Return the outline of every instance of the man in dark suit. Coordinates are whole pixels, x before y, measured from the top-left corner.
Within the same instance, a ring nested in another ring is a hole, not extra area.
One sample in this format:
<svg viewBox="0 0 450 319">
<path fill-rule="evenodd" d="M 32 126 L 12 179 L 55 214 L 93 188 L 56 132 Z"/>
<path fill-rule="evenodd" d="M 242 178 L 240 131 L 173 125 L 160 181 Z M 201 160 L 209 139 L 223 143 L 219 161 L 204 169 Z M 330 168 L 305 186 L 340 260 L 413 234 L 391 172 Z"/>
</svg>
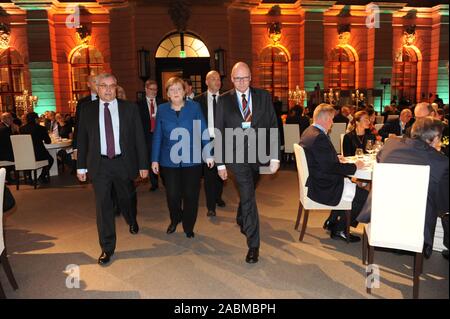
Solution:
<svg viewBox="0 0 450 319">
<path fill-rule="evenodd" d="M 14 162 L 14 156 L 11 142 L 10 137 L 12 135 L 18 130 L 13 122 L 13 118 L 11 113 L 6 112 L 0 115 L 0 161 L 9 161 Z M 10 173 L 14 170 L 14 166 L 5 166 L 6 172 L 6 182 L 11 184 L 15 182 Z"/>
<path fill-rule="evenodd" d="M 54 160 L 45 147 L 44 144 L 51 144 L 51 140 L 47 131 L 46 128 L 36 123 L 39 117 L 35 112 L 31 112 L 26 114 L 26 118 L 27 124 L 23 125 L 19 130 L 20 134 L 31 135 L 34 149 L 35 157 L 36 161 L 48 160 L 49 165 L 43 168 L 41 174 L 38 179 L 42 183 L 48 183 L 50 177 L 49 175 L 50 169 L 53 164 Z"/>
<path fill-rule="evenodd" d="M 149 164 L 151 158 L 153 133 L 155 128 L 156 118 L 157 111 L 158 105 L 162 104 L 166 102 L 163 98 L 157 97 L 158 85 L 156 81 L 148 79 L 145 83 L 145 88 L 146 96 L 144 100 L 138 101 L 138 103 L 142 124 L 144 135 L 146 138 L 147 152 L 149 160 Z M 158 189 L 158 176 L 151 171 L 149 177 L 151 185 L 150 191 L 154 191 Z"/>
<path fill-rule="evenodd" d="M 410 122 L 412 118 L 412 111 L 406 108 L 402 110 L 398 119 L 393 120 L 386 122 L 383 126 L 379 131 L 380 136 L 382 136 L 383 140 L 388 137 L 403 136 L 410 125 Z"/>
<path fill-rule="evenodd" d="M 330 104 L 321 104 L 315 109 L 313 117 L 314 122 L 302 135 L 300 141 L 300 145 L 304 148 L 309 172 L 309 176 L 306 182 L 308 189 L 308 197 L 317 202 L 325 205 L 336 206 L 341 200 L 352 201 L 352 218 L 351 223 L 353 227 L 356 227 L 356 219 L 367 198 L 367 191 L 352 183 L 347 176 L 354 174 L 357 169 L 361 169 L 364 165 L 363 161 L 358 161 L 354 164 L 350 163 L 345 163 L 344 159 L 339 158 L 328 135 L 328 132 L 332 126 L 335 110 Z M 332 210 L 323 228 L 330 230 L 332 239 L 341 239 L 347 241 L 347 236 L 350 242 L 358 242 L 360 238 L 345 232 L 346 226 L 346 221 L 343 211 Z"/>
<path fill-rule="evenodd" d="M 208 129 L 211 140 L 214 140 L 214 130 L 215 126 L 214 119 L 214 114 L 216 113 L 217 105 L 219 98 L 219 92 L 221 85 L 221 81 L 220 74 L 216 71 L 210 71 L 206 76 L 206 83 L 208 90 L 200 95 L 195 97 L 194 100 L 200 104 L 204 116 L 208 125 Z M 209 168 L 205 162 L 203 165 L 204 185 L 207 204 L 207 216 L 211 217 L 216 215 L 216 203 L 219 207 L 223 207 L 227 204 L 222 200 L 223 184 L 223 180 L 218 175 L 216 166 Z"/>
<path fill-rule="evenodd" d="M 388 163 L 418 165 L 430 165 L 430 175 L 425 218 L 424 241 L 424 248 L 423 252 L 425 259 L 431 256 L 436 223 L 438 216 L 441 214 L 449 211 L 449 161 L 447 157 L 439 152 L 443 127 L 442 122 L 432 117 L 424 117 L 416 120 L 411 129 L 411 138 L 391 139 L 388 141 L 377 155 L 377 162 L 382 163 Z M 371 195 L 366 203 L 357 221 L 364 222 L 370 222 L 371 206 Z"/>
<path fill-rule="evenodd" d="M 86 173 L 88 172 L 92 180 L 96 198 L 97 216 L 97 225 L 102 253 L 98 260 L 99 265 L 106 265 L 115 251 L 116 243 L 115 224 L 111 192 L 113 186 L 117 194 L 121 211 L 130 227 L 130 233 L 136 234 L 139 230 L 136 218 L 136 209 L 134 180 L 139 174 L 141 178 L 147 178 L 149 165 L 146 145 L 137 105 L 121 100 L 116 100 L 116 92 L 117 80 L 112 74 L 102 74 L 97 77 L 99 100 L 90 102 L 81 110 L 78 135 L 78 166 L 77 175 L 80 181 L 86 181 Z"/>
<path fill-rule="evenodd" d="M 94 101 L 98 99 L 97 90 L 97 76 L 95 75 L 90 75 L 88 79 L 87 85 L 90 90 L 90 95 L 84 97 L 79 100 L 78 100 L 76 108 L 75 121 L 74 131 L 72 144 L 75 155 L 74 156 L 76 159 L 77 151 L 77 137 L 78 127 L 80 119 L 81 110 L 83 107 L 83 105 L 89 102 Z"/>
<path fill-rule="evenodd" d="M 344 106 L 340 108 L 339 112 L 336 113 L 333 122 L 336 123 L 346 123 L 348 126 L 349 120 L 348 116 L 351 114 L 350 109 L 346 106 Z"/>
<path fill-rule="evenodd" d="M 260 173 L 276 173 L 280 165 L 279 156 L 280 144 L 278 133 L 277 121 L 271 97 L 267 91 L 250 87 L 251 75 L 249 66 L 241 61 L 234 65 L 231 74 L 231 79 L 235 88 L 220 96 L 215 119 L 217 128 L 221 135 L 222 148 L 215 147 L 216 161 L 218 165 L 218 174 L 223 180 L 227 179 L 227 168 L 231 169 L 236 181 L 240 198 L 240 203 L 237 216 L 237 222 L 241 227 L 241 232 L 246 236 L 249 249 L 246 258 L 247 263 L 258 263 L 260 240 L 258 211 L 256 206 L 255 190 Z M 234 144 L 235 132 L 242 133 L 242 138 L 237 137 Z M 233 130 L 231 138 L 225 135 L 225 129 L 229 133 Z M 258 141 L 261 136 L 266 141 Z M 266 156 L 269 149 L 271 154 Z M 262 166 L 270 163 L 269 167 Z M 215 143 L 218 139 L 217 133 Z M 221 154 L 216 153 L 221 150 Z"/>
</svg>

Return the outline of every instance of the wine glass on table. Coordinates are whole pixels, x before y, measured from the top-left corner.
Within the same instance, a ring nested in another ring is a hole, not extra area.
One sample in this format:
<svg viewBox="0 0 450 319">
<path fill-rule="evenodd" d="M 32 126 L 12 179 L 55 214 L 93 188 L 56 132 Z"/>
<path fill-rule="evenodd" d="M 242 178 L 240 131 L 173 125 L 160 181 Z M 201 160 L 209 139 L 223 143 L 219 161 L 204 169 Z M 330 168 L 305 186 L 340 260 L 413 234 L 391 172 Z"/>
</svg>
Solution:
<svg viewBox="0 0 450 319">
<path fill-rule="evenodd" d="M 355 155 L 358 160 L 362 160 L 364 156 L 364 153 L 362 148 L 357 148 L 355 151 Z"/>
<path fill-rule="evenodd" d="M 367 153 L 370 154 L 372 154 L 374 150 L 373 147 L 374 145 L 372 140 L 367 140 L 365 148 Z"/>
</svg>

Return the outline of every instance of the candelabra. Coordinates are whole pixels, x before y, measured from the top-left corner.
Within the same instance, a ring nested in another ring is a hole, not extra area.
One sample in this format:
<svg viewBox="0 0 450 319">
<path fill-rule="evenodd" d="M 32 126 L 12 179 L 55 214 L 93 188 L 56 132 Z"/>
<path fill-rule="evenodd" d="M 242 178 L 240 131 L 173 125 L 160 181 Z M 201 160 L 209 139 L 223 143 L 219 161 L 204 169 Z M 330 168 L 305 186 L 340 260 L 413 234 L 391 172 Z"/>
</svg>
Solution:
<svg viewBox="0 0 450 319">
<path fill-rule="evenodd" d="M 76 106 L 78 102 L 75 96 L 73 96 L 73 99 L 68 101 L 69 110 L 72 116 L 75 115 L 76 111 Z"/>
<path fill-rule="evenodd" d="M 296 105 L 303 105 L 303 104 L 307 97 L 307 94 L 305 90 L 300 90 L 299 86 L 297 85 L 295 90 L 291 91 L 290 89 L 288 93 L 289 95 L 289 100 L 290 100 L 294 101 Z"/>
<path fill-rule="evenodd" d="M 358 109 L 359 103 L 364 102 L 364 94 L 359 92 L 358 88 L 356 91 L 357 92 L 350 95 L 352 95 L 352 99 L 355 104 L 356 108 L 357 109 Z"/>
<path fill-rule="evenodd" d="M 338 104 L 339 102 L 340 97 L 340 93 L 341 92 L 337 91 L 334 92 L 332 88 L 330 88 L 328 93 L 325 92 L 324 95 L 324 102 L 329 104 L 331 105 Z"/>
<path fill-rule="evenodd" d="M 28 94 L 28 90 L 24 90 L 22 94 L 15 97 L 15 102 L 16 112 L 18 116 L 22 116 L 25 113 L 33 112 L 34 111 L 34 107 L 36 106 L 38 101 L 38 97 L 36 96 L 30 95 Z"/>
</svg>

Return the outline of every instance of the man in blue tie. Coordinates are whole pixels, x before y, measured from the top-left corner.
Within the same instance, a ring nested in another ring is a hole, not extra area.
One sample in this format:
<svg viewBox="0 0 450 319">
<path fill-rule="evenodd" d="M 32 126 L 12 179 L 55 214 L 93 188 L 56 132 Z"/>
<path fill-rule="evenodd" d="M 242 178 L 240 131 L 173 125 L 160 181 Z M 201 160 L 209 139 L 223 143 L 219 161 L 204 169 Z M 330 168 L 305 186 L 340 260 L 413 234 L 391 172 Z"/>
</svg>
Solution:
<svg viewBox="0 0 450 319">
<path fill-rule="evenodd" d="M 99 265 L 106 265 L 114 253 L 116 244 L 115 223 L 111 192 L 113 186 L 117 195 L 122 214 L 130 227 L 130 233 L 137 234 L 139 229 L 136 218 L 136 209 L 134 179 L 138 176 L 144 179 L 148 177 L 148 158 L 146 144 L 139 113 L 137 105 L 127 101 L 116 99 L 116 92 L 117 80 L 112 74 L 100 74 L 98 78 L 98 90 L 99 100 L 90 102 L 81 110 L 78 134 L 78 164 L 77 176 L 80 181 L 86 181 L 88 172 L 91 178 L 96 198 L 97 216 L 97 225 L 102 253 L 98 260 Z"/>
</svg>

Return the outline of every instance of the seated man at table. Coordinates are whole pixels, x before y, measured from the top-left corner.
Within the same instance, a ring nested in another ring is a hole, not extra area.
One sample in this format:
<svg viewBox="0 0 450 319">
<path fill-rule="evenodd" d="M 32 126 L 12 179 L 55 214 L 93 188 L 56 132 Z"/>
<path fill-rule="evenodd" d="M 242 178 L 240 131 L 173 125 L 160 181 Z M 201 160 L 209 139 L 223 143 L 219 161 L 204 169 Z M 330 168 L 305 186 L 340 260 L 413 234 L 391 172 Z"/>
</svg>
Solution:
<svg viewBox="0 0 450 319">
<path fill-rule="evenodd" d="M 360 188 L 346 176 L 355 174 L 356 170 L 364 167 L 364 163 L 360 160 L 355 163 L 344 163 L 344 159 L 339 158 L 327 134 L 333 124 L 333 118 L 335 114 L 334 108 L 328 104 L 321 104 L 315 109 L 313 117 L 314 123 L 304 131 L 300 140 L 300 145 L 304 148 L 309 172 L 309 176 L 306 182 L 308 189 L 308 197 L 317 202 L 325 205 L 336 206 L 341 200 L 352 201 L 352 216 L 351 225 L 355 228 L 357 224 L 356 219 L 367 198 L 368 192 L 364 189 Z M 333 210 L 324 225 L 324 228 L 330 230 L 332 239 L 341 239 L 346 241 L 348 235 L 350 243 L 360 241 L 360 237 L 345 233 L 346 225 L 345 215 L 343 211 L 337 211 Z"/>
<path fill-rule="evenodd" d="M 23 126 L 19 129 L 20 134 L 24 134 L 31 135 L 32 140 L 34 149 L 35 157 L 36 161 L 48 160 L 49 165 L 44 167 L 41 174 L 38 179 L 41 183 L 49 183 L 49 175 L 50 169 L 53 164 L 54 160 L 45 147 L 44 144 L 51 144 L 51 140 L 47 131 L 45 127 L 42 126 L 37 123 L 38 117 L 37 113 L 31 112 L 26 114 L 26 118 L 27 124 Z"/>
<path fill-rule="evenodd" d="M 379 131 L 379 133 L 383 139 L 398 136 L 403 136 L 406 132 L 407 128 L 410 126 L 410 122 L 412 118 L 412 113 L 410 109 L 403 109 L 400 114 L 399 119 L 396 119 L 386 122 L 383 126 Z"/>
<path fill-rule="evenodd" d="M 436 223 L 438 216 L 441 214 L 449 211 L 449 161 L 447 157 L 440 152 L 440 148 L 443 126 L 442 122 L 432 117 L 418 118 L 413 125 L 411 131 L 411 138 L 395 139 L 389 139 L 388 141 L 377 155 L 377 162 L 382 163 L 411 164 L 410 165 L 430 165 L 430 175 L 425 219 L 424 240 L 424 248 L 423 252 L 425 259 L 431 256 Z M 371 197 L 370 195 L 357 220 L 366 223 L 370 222 L 371 206 Z"/>
</svg>

